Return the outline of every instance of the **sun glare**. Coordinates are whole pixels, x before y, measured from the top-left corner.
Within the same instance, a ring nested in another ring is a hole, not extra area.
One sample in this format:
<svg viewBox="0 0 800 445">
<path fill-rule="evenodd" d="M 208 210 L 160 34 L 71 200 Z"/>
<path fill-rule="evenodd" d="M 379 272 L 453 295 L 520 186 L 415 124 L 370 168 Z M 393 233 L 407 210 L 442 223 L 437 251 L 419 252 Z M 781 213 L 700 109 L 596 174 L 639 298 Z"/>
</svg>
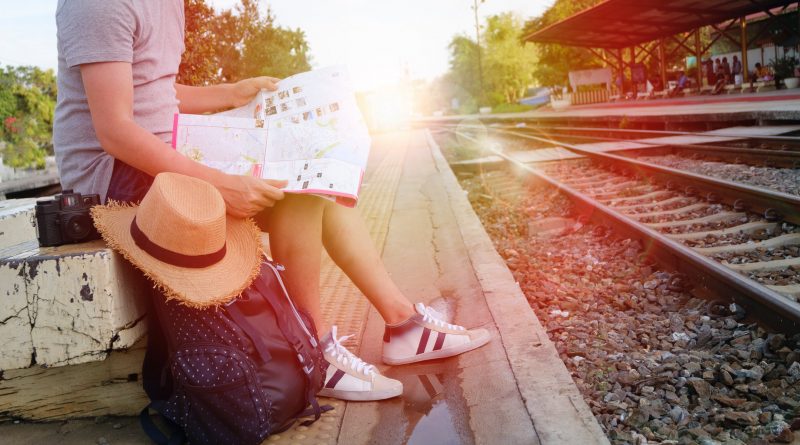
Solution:
<svg viewBox="0 0 800 445">
<path fill-rule="evenodd" d="M 371 129 L 378 131 L 390 130 L 402 127 L 406 125 L 412 113 L 412 99 L 410 94 L 406 88 L 397 86 L 380 89 L 366 94 L 364 100 L 364 111 Z"/>
</svg>

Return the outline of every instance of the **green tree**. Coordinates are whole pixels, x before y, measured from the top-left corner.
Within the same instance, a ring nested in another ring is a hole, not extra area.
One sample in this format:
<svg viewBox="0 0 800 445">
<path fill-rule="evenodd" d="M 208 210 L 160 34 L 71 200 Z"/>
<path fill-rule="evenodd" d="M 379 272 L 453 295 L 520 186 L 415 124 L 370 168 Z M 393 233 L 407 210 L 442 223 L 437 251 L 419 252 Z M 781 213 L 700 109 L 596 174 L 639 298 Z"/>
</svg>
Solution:
<svg viewBox="0 0 800 445">
<path fill-rule="evenodd" d="M 451 89 L 454 96 L 460 102 L 461 106 L 459 112 L 464 113 L 473 112 L 477 110 L 478 99 L 481 95 L 478 66 L 477 62 L 478 52 L 478 47 L 474 41 L 463 35 L 456 35 L 451 41 L 449 48 L 451 54 L 450 61 L 450 70 L 443 80 L 453 85 Z"/>
<path fill-rule="evenodd" d="M 16 168 L 43 167 L 45 162 L 45 156 L 52 153 L 52 128 L 53 116 L 56 100 L 56 81 L 53 71 L 30 66 L 0 68 L 0 136 L 3 142 L 3 160 L 5 164 Z"/>
<path fill-rule="evenodd" d="M 181 64 L 178 81 L 190 85 L 202 85 L 236 81 L 244 78 L 263 75 L 283 77 L 310 69 L 308 46 L 304 32 L 299 29 L 289 29 L 275 25 L 275 18 L 269 8 L 261 8 L 258 0 L 242 0 L 234 9 L 217 12 L 206 4 L 204 0 L 186 0 L 185 8 L 186 24 L 186 49 Z"/>
<path fill-rule="evenodd" d="M 536 53 L 538 57 L 538 61 L 532 75 L 540 85 L 562 85 L 566 84 L 569 70 L 575 70 L 599 67 L 600 63 L 592 54 L 585 49 L 554 44 L 541 44 L 535 43 Z M 556 0 L 543 14 L 526 22 L 521 36 L 524 37 L 567 18 L 576 13 L 594 6 L 603 0 Z"/>
<path fill-rule="evenodd" d="M 488 18 L 485 35 L 484 70 L 485 86 L 490 95 L 489 100 L 491 105 L 497 105 L 501 103 L 516 103 L 524 94 L 527 88 L 531 84 L 536 63 L 536 56 L 532 45 L 519 42 L 522 29 L 522 23 L 510 13 L 505 13 Z"/>
<path fill-rule="evenodd" d="M 186 0 L 184 9 L 185 23 L 185 50 L 181 62 L 177 79 L 179 83 L 198 86 L 219 82 L 219 65 L 218 54 L 221 37 L 217 38 L 217 18 L 213 9 L 206 4 L 204 0 Z"/>
<path fill-rule="evenodd" d="M 487 18 L 480 49 L 483 60 L 483 87 L 485 91 L 481 91 L 478 63 L 478 46 L 474 40 L 462 35 L 454 36 L 449 46 L 450 54 L 450 71 L 441 81 L 451 82 L 452 86 L 448 88 L 461 104 L 461 112 L 474 112 L 480 100 L 485 100 L 487 105 L 495 106 L 504 103 L 514 103 L 523 95 L 527 87 L 531 82 L 536 60 L 532 45 L 521 43 L 522 24 L 512 13 L 505 13 Z"/>
</svg>

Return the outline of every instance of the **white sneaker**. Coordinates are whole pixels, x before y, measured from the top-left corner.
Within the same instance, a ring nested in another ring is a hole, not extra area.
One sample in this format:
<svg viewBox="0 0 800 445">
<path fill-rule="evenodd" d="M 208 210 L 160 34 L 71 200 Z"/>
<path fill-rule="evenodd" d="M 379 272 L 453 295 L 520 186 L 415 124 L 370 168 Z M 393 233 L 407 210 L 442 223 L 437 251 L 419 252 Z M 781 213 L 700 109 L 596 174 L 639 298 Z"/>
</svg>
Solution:
<svg viewBox="0 0 800 445">
<path fill-rule="evenodd" d="M 330 397 L 350 401 L 371 401 L 387 399 L 401 395 L 404 387 L 400 381 L 388 378 L 380 374 L 374 366 L 365 362 L 346 349 L 341 343 L 351 336 L 344 336 L 337 339 L 337 327 L 333 326 L 330 333 L 321 339 L 325 359 L 329 363 L 326 373 L 325 384 L 318 394 L 319 396 Z"/>
<path fill-rule="evenodd" d="M 476 329 L 468 330 L 461 326 L 451 324 L 444 321 L 442 315 L 421 303 L 417 303 L 414 307 L 417 313 L 408 320 L 397 325 L 386 325 L 382 358 L 385 364 L 398 365 L 454 356 L 477 348 L 486 344 L 490 339 L 490 333 L 485 329 Z"/>
</svg>

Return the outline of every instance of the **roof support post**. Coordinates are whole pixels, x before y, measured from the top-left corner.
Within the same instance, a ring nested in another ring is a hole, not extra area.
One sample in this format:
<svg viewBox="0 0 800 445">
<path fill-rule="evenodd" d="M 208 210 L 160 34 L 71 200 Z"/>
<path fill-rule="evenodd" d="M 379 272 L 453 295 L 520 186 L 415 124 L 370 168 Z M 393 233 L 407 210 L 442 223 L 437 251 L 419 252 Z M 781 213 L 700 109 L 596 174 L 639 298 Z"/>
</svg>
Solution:
<svg viewBox="0 0 800 445">
<path fill-rule="evenodd" d="M 696 28 L 694 31 L 694 49 L 696 60 L 696 66 L 695 64 L 696 71 L 697 89 L 702 88 L 702 72 L 700 68 L 700 64 L 702 56 L 702 52 L 700 40 L 700 28 Z"/>
<path fill-rule="evenodd" d="M 635 99 L 638 92 L 638 85 L 634 81 L 634 66 L 636 63 L 636 50 L 635 46 L 631 46 L 629 50 L 630 52 L 630 61 L 629 66 L 631 85 L 631 91 L 633 95 L 634 99 Z"/>
<path fill-rule="evenodd" d="M 747 38 L 746 17 L 740 17 L 740 25 L 741 35 L 740 39 L 742 56 L 742 67 L 743 83 L 747 83 L 749 80 L 748 57 L 748 42 Z"/>
<path fill-rule="evenodd" d="M 620 87 L 620 91 L 618 91 L 619 96 L 624 96 L 625 92 L 624 71 L 624 67 L 625 65 L 623 55 L 623 51 L 620 47 L 616 49 L 618 64 L 618 71 L 617 75 L 622 79 Z"/>
<path fill-rule="evenodd" d="M 667 82 L 666 65 L 665 49 L 664 44 L 664 40 L 662 37 L 658 42 L 658 49 L 660 72 L 662 89 L 666 89 Z"/>
</svg>

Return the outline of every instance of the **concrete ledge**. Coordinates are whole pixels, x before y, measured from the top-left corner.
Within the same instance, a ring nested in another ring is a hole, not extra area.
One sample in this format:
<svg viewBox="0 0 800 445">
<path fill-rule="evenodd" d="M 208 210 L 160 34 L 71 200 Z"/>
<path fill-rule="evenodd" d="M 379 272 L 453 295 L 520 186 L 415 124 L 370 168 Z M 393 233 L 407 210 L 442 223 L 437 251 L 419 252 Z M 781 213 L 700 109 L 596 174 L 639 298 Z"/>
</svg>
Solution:
<svg viewBox="0 0 800 445">
<path fill-rule="evenodd" d="M 498 331 L 515 379 L 541 444 L 609 444 L 608 440 L 579 391 L 542 326 L 530 307 L 526 298 L 493 245 L 430 133 L 426 132 L 436 166 L 443 178 L 452 209 L 468 251 L 471 264 L 479 281 Z"/>
<path fill-rule="evenodd" d="M 0 358 L 0 370 L 23 368 L 35 365 L 58 366 L 104 360 L 110 350 L 131 347 L 145 332 L 145 323 L 141 322 L 145 314 L 146 299 L 141 297 L 148 292 L 148 284 L 138 272 L 120 256 L 107 248 L 101 240 L 88 243 L 61 246 L 54 248 L 40 248 L 30 242 L 19 245 L 17 251 L 0 259 L 0 336 L 4 341 Z"/>
<path fill-rule="evenodd" d="M 135 416 L 149 401 L 142 387 L 140 375 L 141 366 L 145 351 L 144 338 L 128 350 L 111 352 L 106 360 L 77 365 L 49 368 L 41 366 L 5 371 L 0 378 L 0 422 L 8 418 L 38 421 L 52 421 L 103 416 Z"/>
<path fill-rule="evenodd" d="M 35 215 L 34 210 L 36 199 L 16 199 L 14 200 L 4 200 L 0 201 L 0 252 L 9 247 L 28 241 L 36 240 Z M 0 253 L 0 257 L 5 256 Z"/>
</svg>

